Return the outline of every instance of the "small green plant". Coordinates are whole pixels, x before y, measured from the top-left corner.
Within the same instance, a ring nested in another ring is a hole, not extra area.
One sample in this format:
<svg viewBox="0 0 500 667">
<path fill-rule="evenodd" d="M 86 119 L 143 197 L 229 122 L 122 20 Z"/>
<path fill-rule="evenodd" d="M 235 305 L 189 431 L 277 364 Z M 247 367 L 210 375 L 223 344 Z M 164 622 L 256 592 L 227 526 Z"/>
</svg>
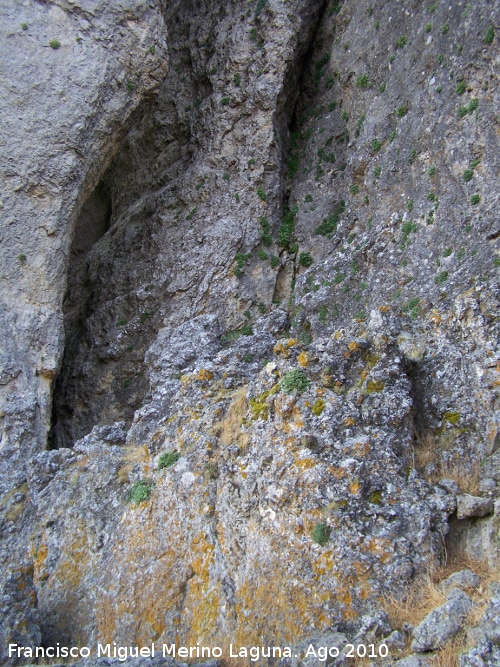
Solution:
<svg viewBox="0 0 500 667">
<path fill-rule="evenodd" d="M 190 210 L 189 214 L 186 216 L 186 220 L 188 221 L 192 219 L 196 213 L 197 209 L 195 206 L 194 208 Z"/>
<path fill-rule="evenodd" d="M 28 30 L 28 24 L 26 23 L 22 23 L 21 25 L 21 29 L 25 31 L 26 30 Z"/>
<path fill-rule="evenodd" d="M 181 458 L 181 454 L 177 451 L 169 451 L 169 452 L 162 454 L 159 459 L 158 464 L 158 468 L 159 470 L 167 468 L 173 465 Z"/>
<path fill-rule="evenodd" d="M 475 205 L 479 203 L 480 201 L 480 196 L 479 194 L 475 194 L 471 196 L 470 201 L 472 205 Z"/>
<path fill-rule="evenodd" d="M 437 3 L 433 3 L 428 9 L 429 13 L 432 13 L 437 9 L 438 5 Z"/>
<path fill-rule="evenodd" d="M 431 32 L 432 30 L 432 23 L 427 23 L 425 29 L 427 33 Z"/>
<path fill-rule="evenodd" d="M 266 200 L 267 202 L 267 195 L 265 191 L 261 188 L 258 188 L 257 190 L 257 194 L 260 199 L 265 202 Z"/>
<path fill-rule="evenodd" d="M 267 261 L 268 257 L 267 253 L 261 249 L 259 249 L 257 253 L 259 259 L 264 260 L 262 261 Z"/>
<path fill-rule="evenodd" d="M 437 284 L 441 284 L 443 283 L 448 279 L 449 275 L 447 271 L 442 271 L 434 278 L 434 282 Z"/>
<path fill-rule="evenodd" d="M 223 175 L 223 179 L 227 182 L 231 181 L 230 180 L 230 174 L 226 172 Z"/>
<path fill-rule="evenodd" d="M 452 253 L 453 252 L 452 248 L 446 248 L 443 252 L 443 257 L 449 257 Z"/>
<path fill-rule="evenodd" d="M 298 261 L 301 266 L 308 267 L 313 263 L 313 259 L 310 253 L 306 252 L 302 252 L 299 256 Z"/>
<path fill-rule="evenodd" d="M 440 30 L 441 34 L 443 34 L 443 35 L 448 33 L 450 29 L 450 27 L 448 23 L 447 23 L 443 25 Z"/>
<path fill-rule="evenodd" d="M 280 264 L 280 260 L 278 256 L 272 255 L 271 254 L 270 260 L 270 264 L 272 268 L 275 268 L 279 266 Z"/>
<path fill-rule="evenodd" d="M 373 139 L 371 143 L 371 147 L 374 152 L 378 152 L 382 147 L 382 144 L 380 140 L 376 138 L 374 139 Z"/>
<path fill-rule="evenodd" d="M 371 87 L 371 83 L 367 74 L 365 73 L 360 75 L 359 75 L 356 80 L 356 85 L 361 88 L 364 89 Z"/>
<path fill-rule="evenodd" d="M 465 93 L 467 88 L 467 84 L 463 81 L 459 81 L 456 86 L 455 91 L 456 89 L 456 93 L 461 95 Z"/>
<path fill-rule="evenodd" d="M 241 83 L 241 77 L 240 73 L 236 73 L 233 77 L 233 82 L 236 87 L 240 87 Z"/>
<path fill-rule="evenodd" d="M 479 104 L 479 103 L 478 99 L 474 98 L 470 101 L 470 102 L 467 108 L 468 113 L 471 114 L 478 108 Z"/>
<path fill-rule="evenodd" d="M 240 197 L 238 193 L 235 193 L 234 198 L 235 196 L 235 200 L 238 204 L 240 201 Z"/>
<path fill-rule="evenodd" d="M 340 217 L 345 210 L 345 201 L 341 200 L 337 205 L 333 213 L 325 219 L 322 222 L 315 230 L 316 233 L 330 238 L 336 230 Z"/>
<path fill-rule="evenodd" d="M 287 372 L 282 379 L 280 383 L 280 388 L 286 393 L 291 394 L 294 392 L 301 394 L 308 389 L 310 385 L 310 381 L 305 372 L 300 369 L 294 369 Z"/>
<path fill-rule="evenodd" d="M 60 48 L 61 44 L 57 39 L 53 39 L 49 41 L 49 44 L 51 48 L 56 49 Z"/>
<path fill-rule="evenodd" d="M 267 2 L 267 0 L 258 0 L 255 11 L 255 16 L 257 17 L 260 15 L 264 8 Z"/>
<path fill-rule="evenodd" d="M 247 362 L 245 363 L 250 363 L 252 360 L 252 356 L 251 354 L 247 352 L 248 353 L 244 353 L 242 359 L 243 357 L 243 361 Z"/>
<path fill-rule="evenodd" d="M 291 252 L 296 252 L 296 245 L 294 241 L 295 217 L 298 211 L 298 207 L 296 206 L 291 209 L 286 205 L 283 211 L 283 215 L 281 224 L 278 230 L 278 245 L 283 248 L 287 249 Z"/>
<path fill-rule="evenodd" d="M 391 54 L 388 59 L 389 63 L 393 63 L 395 60 L 396 56 L 393 54 Z"/>
<path fill-rule="evenodd" d="M 349 117 L 347 112 L 346 111 L 342 111 L 341 114 L 341 118 L 344 122 L 348 122 Z"/>
<path fill-rule="evenodd" d="M 251 253 L 247 254 L 239 252 L 235 255 L 236 266 L 233 272 L 236 277 L 241 277 L 243 268 L 245 263 L 251 258 Z"/>
<path fill-rule="evenodd" d="M 18 254 L 18 259 L 21 264 L 25 264 L 27 260 L 27 258 L 25 254 L 20 254 L 19 256 Z"/>
<path fill-rule="evenodd" d="M 305 197 L 304 201 L 307 203 L 313 202 L 312 201 L 313 199 L 311 194 L 307 194 Z"/>
<path fill-rule="evenodd" d="M 374 174 L 375 178 L 379 178 L 381 174 L 381 166 L 376 166 L 374 169 Z"/>
<path fill-rule="evenodd" d="M 412 198 L 408 201 L 407 205 L 407 209 L 410 214 L 413 210 L 413 207 L 414 203 Z"/>
<path fill-rule="evenodd" d="M 458 108 L 457 112 L 457 116 L 460 118 L 462 118 L 466 116 L 468 112 L 468 108 L 466 106 L 462 105 Z"/>
<path fill-rule="evenodd" d="M 386 83 L 381 83 L 379 87 L 379 93 L 384 93 L 386 89 Z"/>
<path fill-rule="evenodd" d="M 135 88 L 135 86 L 134 82 L 133 82 L 129 80 L 126 84 L 128 92 L 133 92 Z"/>
<path fill-rule="evenodd" d="M 230 101 L 229 97 L 223 97 L 221 100 L 221 105 L 225 106 L 229 105 Z"/>
<path fill-rule="evenodd" d="M 407 43 L 408 39 L 406 35 L 402 35 L 397 39 L 395 44 L 395 48 L 403 48 Z"/>
<path fill-rule="evenodd" d="M 355 184 L 351 186 L 350 191 L 351 194 L 356 195 L 359 191 L 359 186 Z"/>
<path fill-rule="evenodd" d="M 408 314 L 412 320 L 417 319 L 420 314 L 420 298 L 414 297 L 405 304 L 401 308 L 403 312 Z"/>
<path fill-rule="evenodd" d="M 270 227 L 270 224 L 267 218 L 263 216 L 259 220 L 260 228 L 260 234 L 263 242 L 265 246 L 270 246 L 272 243 L 272 239 Z"/>
<path fill-rule="evenodd" d="M 493 266 L 496 268 L 500 267 L 500 258 L 496 257 L 493 260 Z"/>
<path fill-rule="evenodd" d="M 127 495 L 127 502 L 134 502 L 138 506 L 141 502 L 146 500 L 150 497 L 152 489 L 154 485 L 152 481 L 145 479 L 140 480 L 133 484 Z"/>
<path fill-rule="evenodd" d="M 150 54 L 154 55 L 156 51 L 155 46 L 156 45 L 151 45 L 149 48 L 149 50 Z"/>
<path fill-rule="evenodd" d="M 456 256 L 457 260 L 462 260 L 465 255 L 465 249 L 462 247 L 457 251 Z"/>
<path fill-rule="evenodd" d="M 242 326 L 240 330 L 241 334 L 247 336 L 252 336 L 253 334 L 253 330 L 251 326 L 252 325 L 246 324 Z"/>
<path fill-rule="evenodd" d="M 402 226 L 402 248 L 406 247 L 411 233 L 417 233 L 417 227 L 415 223 L 411 221 L 406 221 Z"/>
<path fill-rule="evenodd" d="M 474 173 L 472 169 L 466 169 L 463 173 L 463 177 L 465 182 L 468 182 L 472 180 Z"/>
<path fill-rule="evenodd" d="M 428 168 L 427 172 L 428 176 L 432 178 L 435 174 L 436 172 L 436 168 L 433 166 L 432 166 Z"/>
<path fill-rule="evenodd" d="M 396 115 L 400 118 L 404 117 L 408 112 L 409 109 L 407 105 L 402 105 L 398 107 L 396 111 Z"/>
<path fill-rule="evenodd" d="M 265 303 L 261 302 L 258 305 L 258 309 L 261 314 L 265 314 L 267 309 Z"/>
<path fill-rule="evenodd" d="M 484 43 L 488 45 L 489 45 L 493 42 L 494 36 L 495 34 L 493 25 L 490 25 L 487 30 L 483 39 Z"/>
<path fill-rule="evenodd" d="M 441 93 L 443 89 L 443 86 L 442 85 L 438 85 L 436 88 L 436 92 L 439 93 Z"/>
<path fill-rule="evenodd" d="M 127 320 L 120 318 L 117 322 L 117 326 L 123 326 L 127 324 Z"/>
<path fill-rule="evenodd" d="M 140 323 L 144 323 L 149 319 L 151 318 L 151 314 L 149 312 L 145 312 L 141 314 L 139 320 L 140 318 Z"/>
<path fill-rule="evenodd" d="M 429 201 L 433 202 L 437 201 L 437 197 L 436 193 L 431 191 L 431 192 L 428 193 L 427 198 Z"/>
</svg>

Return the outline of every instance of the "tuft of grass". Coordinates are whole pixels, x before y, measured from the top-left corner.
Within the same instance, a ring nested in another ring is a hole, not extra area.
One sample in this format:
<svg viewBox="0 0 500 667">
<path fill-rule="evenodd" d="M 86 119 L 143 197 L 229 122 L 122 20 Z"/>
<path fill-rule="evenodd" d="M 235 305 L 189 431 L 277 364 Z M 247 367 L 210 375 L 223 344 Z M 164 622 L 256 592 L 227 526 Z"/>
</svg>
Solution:
<svg viewBox="0 0 500 667">
<path fill-rule="evenodd" d="M 28 30 L 28 24 L 26 23 L 21 23 L 21 29 L 25 31 Z"/>
<path fill-rule="evenodd" d="M 313 259 L 310 253 L 306 252 L 302 252 L 299 256 L 298 261 L 301 266 L 308 267 L 313 263 Z"/>
<path fill-rule="evenodd" d="M 407 43 L 408 39 L 406 35 L 402 35 L 397 39 L 395 44 L 395 48 L 403 48 Z"/>
<path fill-rule="evenodd" d="M 374 152 L 378 152 L 382 147 L 382 143 L 378 138 L 374 138 L 371 143 L 371 147 Z"/>
<path fill-rule="evenodd" d="M 407 105 L 402 105 L 398 107 L 396 111 L 396 115 L 400 118 L 404 117 L 408 112 L 409 109 Z"/>
<path fill-rule="evenodd" d="M 159 459 L 158 466 L 158 470 L 164 469 L 170 467 L 176 463 L 181 457 L 180 453 L 176 451 L 169 451 L 169 452 L 162 454 Z"/>
<path fill-rule="evenodd" d="M 294 369 L 287 372 L 282 379 L 280 383 L 280 388 L 286 393 L 291 394 L 295 392 L 300 395 L 306 391 L 310 385 L 310 381 L 305 372 L 300 369 Z"/>
<path fill-rule="evenodd" d="M 265 202 L 266 200 L 267 202 L 267 195 L 265 191 L 261 188 L 258 188 L 257 190 L 257 194 L 260 199 Z"/>
<path fill-rule="evenodd" d="M 364 74 L 359 75 L 356 80 L 356 85 L 360 88 L 365 89 L 371 87 L 372 85 L 371 81 L 370 81 L 368 76 L 365 72 Z"/>
<path fill-rule="evenodd" d="M 323 546 L 327 544 L 330 538 L 331 534 L 331 528 L 325 523 L 318 523 L 314 528 L 311 535 L 313 541 L 320 546 Z"/>
<path fill-rule="evenodd" d="M 461 95 L 466 92 L 467 86 L 467 84 L 463 81 L 459 81 L 457 84 L 455 89 L 457 93 Z"/>
<path fill-rule="evenodd" d="M 466 169 L 463 173 L 463 177 L 465 182 L 468 182 L 472 180 L 473 176 L 474 173 L 472 169 Z"/>
<path fill-rule="evenodd" d="M 440 284 L 444 283 L 448 278 L 450 274 L 446 271 L 441 271 L 434 279 L 434 283 L 439 285 Z"/>
<path fill-rule="evenodd" d="M 474 205 L 478 204 L 480 201 L 480 196 L 479 194 L 475 194 L 471 196 L 470 201 L 471 204 Z"/>
<path fill-rule="evenodd" d="M 57 39 L 51 39 L 49 42 L 50 47 L 54 49 L 56 49 L 60 48 L 61 44 Z"/>
<path fill-rule="evenodd" d="M 493 25 L 490 25 L 487 30 L 483 39 L 483 42 L 488 45 L 490 45 L 493 41 L 495 34 Z"/>
<path fill-rule="evenodd" d="M 145 479 L 136 482 L 130 489 L 127 495 L 127 502 L 134 502 L 137 506 L 143 501 L 149 499 L 154 484 L 152 481 Z"/>
</svg>

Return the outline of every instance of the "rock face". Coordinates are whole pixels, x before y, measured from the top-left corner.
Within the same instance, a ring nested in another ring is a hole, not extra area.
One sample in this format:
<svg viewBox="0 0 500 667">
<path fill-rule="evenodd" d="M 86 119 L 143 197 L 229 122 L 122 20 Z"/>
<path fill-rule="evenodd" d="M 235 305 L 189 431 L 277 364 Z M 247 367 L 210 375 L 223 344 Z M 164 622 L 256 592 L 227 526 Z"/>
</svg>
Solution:
<svg viewBox="0 0 500 667">
<path fill-rule="evenodd" d="M 1 498 L 2 636 L 53 644 L 196 642 L 305 645 L 320 638 L 380 638 L 392 632 L 379 612 L 383 596 L 402 596 L 411 582 L 445 554 L 444 546 L 467 551 L 467 543 L 494 545 L 483 557 L 498 566 L 499 424 L 500 352 L 498 342 L 500 228 L 494 214 L 498 204 L 498 4 L 484 0 L 468 5 L 329 0 L 165 2 L 155 0 L 26 2 L 1 7 L 7 88 L 0 101 L 3 124 L 2 260 L 3 302 L 1 368 Z M 423 629 L 414 650 L 432 650 L 454 632 L 429 640 Z M 457 590 L 445 605 L 468 607 L 465 593 Z"/>
</svg>

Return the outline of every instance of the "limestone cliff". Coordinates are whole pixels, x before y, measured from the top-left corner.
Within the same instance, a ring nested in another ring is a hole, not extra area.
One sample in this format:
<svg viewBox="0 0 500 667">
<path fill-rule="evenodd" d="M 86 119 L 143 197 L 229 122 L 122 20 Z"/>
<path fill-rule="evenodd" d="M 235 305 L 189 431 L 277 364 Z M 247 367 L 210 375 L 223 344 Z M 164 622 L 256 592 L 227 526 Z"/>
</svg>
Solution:
<svg viewBox="0 0 500 667">
<path fill-rule="evenodd" d="M 465 650 L 460 665 L 500 664 L 500 633 L 494 620 L 499 591 L 486 583 L 500 563 L 499 307 L 500 227 L 497 219 L 499 162 L 498 3 L 480 0 L 474 4 L 412 1 L 232 0 L 181 1 L 20 0 L 1 3 L 3 79 L 2 114 L 2 214 L 1 491 L 2 643 L 85 645 L 102 642 L 138 645 L 166 642 L 251 645 L 388 641 L 392 656 L 372 664 L 426 664 L 432 651 Z M 444 585 L 442 605 L 416 628 L 387 616 L 388 599 L 408 599 L 427 571 L 447 563 L 482 563 L 482 579 Z M 461 619 L 455 629 L 445 622 L 450 615 Z M 330 664 L 352 664 L 345 655 Z"/>
</svg>

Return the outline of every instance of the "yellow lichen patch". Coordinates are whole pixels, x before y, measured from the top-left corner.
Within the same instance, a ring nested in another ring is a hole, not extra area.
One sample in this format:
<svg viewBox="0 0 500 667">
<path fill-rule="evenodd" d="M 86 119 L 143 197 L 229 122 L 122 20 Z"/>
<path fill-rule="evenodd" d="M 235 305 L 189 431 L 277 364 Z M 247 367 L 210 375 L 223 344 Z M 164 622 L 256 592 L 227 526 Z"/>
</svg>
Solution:
<svg viewBox="0 0 500 667">
<path fill-rule="evenodd" d="M 292 339 L 288 339 L 286 343 L 288 347 L 293 347 L 299 344 L 300 341 L 296 339 L 290 338 Z"/>
<path fill-rule="evenodd" d="M 315 391 L 315 392 L 318 397 L 322 397 L 325 395 L 326 391 L 327 390 L 323 387 L 317 387 Z"/>
<path fill-rule="evenodd" d="M 309 365 L 310 361 L 309 357 L 307 353 L 308 352 L 303 351 L 298 355 L 297 360 L 300 366 L 305 368 Z"/>
<path fill-rule="evenodd" d="M 441 323 L 442 319 L 442 317 L 438 310 L 434 308 L 431 312 L 428 317 L 431 322 L 435 325 L 437 326 Z"/>
<path fill-rule="evenodd" d="M 366 442 L 358 442 L 357 444 L 356 442 L 353 448 L 353 452 L 358 458 L 362 458 L 368 454 L 370 450 L 370 445 Z"/>
<path fill-rule="evenodd" d="M 322 413 L 324 409 L 326 404 L 323 398 L 318 398 L 312 406 L 310 406 L 311 410 L 315 416 L 320 416 Z"/>
<path fill-rule="evenodd" d="M 332 571 L 335 567 L 337 565 L 334 553 L 332 550 L 327 550 L 322 552 L 316 560 L 312 563 L 312 567 L 313 571 L 316 576 L 322 576 Z"/>
<path fill-rule="evenodd" d="M 316 460 L 311 458 L 302 458 L 304 459 L 299 459 L 295 460 L 295 465 L 300 468 L 300 469 L 305 470 L 309 469 L 318 465 L 319 461 Z"/>
<path fill-rule="evenodd" d="M 196 375 L 196 379 L 199 381 L 208 381 L 213 379 L 213 374 L 210 370 L 201 368 L 203 369 L 199 369 Z"/>
<path fill-rule="evenodd" d="M 381 380 L 368 380 L 366 387 L 367 393 L 369 394 L 383 391 L 383 390 L 385 386 L 384 382 Z"/>
<path fill-rule="evenodd" d="M 354 479 L 350 482 L 349 487 L 349 489 L 352 494 L 355 495 L 359 493 L 362 487 L 359 481 L 355 479 Z"/>
<path fill-rule="evenodd" d="M 340 479 L 344 477 L 346 475 L 346 471 L 342 468 L 333 466 L 328 466 L 328 470 L 336 479 Z"/>
<path fill-rule="evenodd" d="M 350 417 L 348 417 L 344 420 L 344 424 L 347 426 L 353 426 L 357 424 L 357 422 L 354 418 Z"/>
<path fill-rule="evenodd" d="M 43 535 L 42 540 L 36 552 L 34 560 L 34 573 L 33 577 L 35 584 L 39 581 L 42 581 L 48 578 L 49 574 L 48 570 L 46 569 L 45 564 L 48 554 L 48 548 L 45 542 L 45 535 Z"/>
</svg>

